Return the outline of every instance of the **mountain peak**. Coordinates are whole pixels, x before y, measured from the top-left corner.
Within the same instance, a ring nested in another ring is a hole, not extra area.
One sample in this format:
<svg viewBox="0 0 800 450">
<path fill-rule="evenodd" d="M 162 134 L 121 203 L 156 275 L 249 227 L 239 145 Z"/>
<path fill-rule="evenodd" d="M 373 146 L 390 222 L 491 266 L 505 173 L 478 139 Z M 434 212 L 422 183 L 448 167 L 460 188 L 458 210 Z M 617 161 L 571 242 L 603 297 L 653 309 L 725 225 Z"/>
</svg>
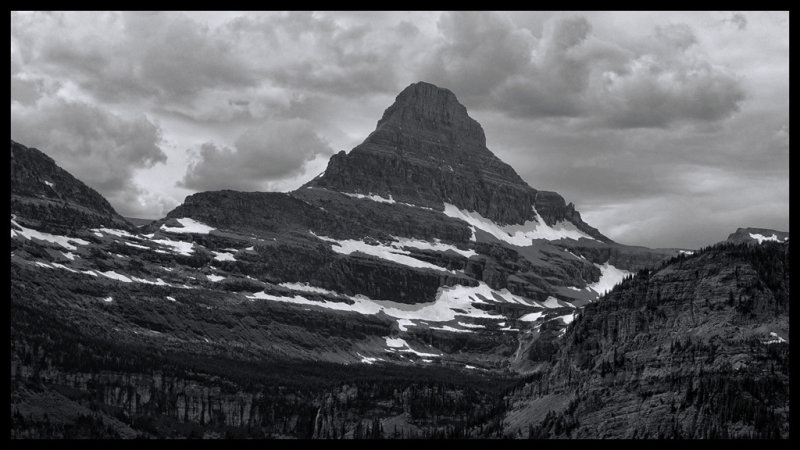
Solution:
<svg viewBox="0 0 800 450">
<path fill-rule="evenodd" d="M 406 132 L 435 132 L 441 136 L 444 131 L 448 138 L 464 141 L 469 141 L 478 146 L 485 146 L 485 135 L 480 124 L 468 115 L 466 107 L 460 103 L 453 92 L 426 82 L 421 81 L 410 85 L 398 94 L 394 103 L 386 109 L 382 117 L 378 122 L 376 131 L 385 127 L 393 129 L 406 129 Z"/>
<path fill-rule="evenodd" d="M 396 201 L 443 211 L 448 204 L 462 210 L 474 212 L 499 224 L 524 224 L 540 215 L 549 226 L 566 219 L 590 235 L 605 242 L 609 239 L 582 221 L 578 212 L 557 193 L 537 190 L 528 185 L 511 166 L 502 161 L 487 148 L 484 131 L 479 123 L 468 115 L 466 107 L 460 103 L 452 91 L 425 82 L 417 82 L 406 87 L 386 110 L 372 133 L 349 153 L 342 152 L 332 156 L 324 173 L 307 183 L 303 188 L 322 188 L 347 194 L 375 195 Z"/>
</svg>

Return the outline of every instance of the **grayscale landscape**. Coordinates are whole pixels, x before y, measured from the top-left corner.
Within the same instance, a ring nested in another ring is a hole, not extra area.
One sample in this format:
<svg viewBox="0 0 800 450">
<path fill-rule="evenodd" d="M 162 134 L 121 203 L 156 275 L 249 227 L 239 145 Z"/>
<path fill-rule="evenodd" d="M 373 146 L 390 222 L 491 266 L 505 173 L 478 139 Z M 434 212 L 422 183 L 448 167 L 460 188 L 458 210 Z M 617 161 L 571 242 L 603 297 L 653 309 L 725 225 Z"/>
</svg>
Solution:
<svg viewBox="0 0 800 450">
<path fill-rule="evenodd" d="M 789 199 L 788 12 L 535 12 L 331 11 L 309 12 L 31 12 L 11 11 L 10 354 L 10 438 L 14 439 L 789 439 Z"/>
</svg>

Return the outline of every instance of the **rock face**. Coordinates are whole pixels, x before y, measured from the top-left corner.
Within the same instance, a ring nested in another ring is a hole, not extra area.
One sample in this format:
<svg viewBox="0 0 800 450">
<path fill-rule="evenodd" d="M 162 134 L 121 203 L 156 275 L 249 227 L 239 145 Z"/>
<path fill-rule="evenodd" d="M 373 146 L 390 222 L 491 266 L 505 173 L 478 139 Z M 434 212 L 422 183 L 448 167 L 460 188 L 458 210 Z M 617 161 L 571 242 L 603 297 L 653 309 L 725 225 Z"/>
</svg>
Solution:
<svg viewBox="0 0 800 450">
<path fill-rule="evenodd" d="M 600 302 L 588 305 L 569 328 L 558 353 L 552 356 L 553 369 L 515 395 L 515 405 L 505 418 L 509 427 L 532 437 L 613 438 L 788 438 L 789 390 L 789 244 L 771 242 L 760 245 L 722 243 L 690 256 L 681 255 L 625 281 Z M 551 411 L 547 416 L 533 411 Z"/>
<path fill-rule="evenodd" d="M 533 205 L 548 225 L 564 220 L 572 222 L 581 230 L 598 239 L 609 242 L 607 238 L 581 220 L 579 213 L 557 193 L 536 190 L 527 185 L 511 167 L 497 158 L 486 146 L 486 139 L 480 124 L 470 117 L 452 92 L 424 82 L 411 85 L 400 93 L 378 122 L 376 130 L 360 145 L 347 154 L 341 152 L 332 157 L 324 174 L 309 182 L 305 187 L 320 187 L 342 192 L 379 195 L 400 201 L 442 210 L 445 202 L 466 210 L 475 211 L 500 224 L 520 224 L 535 218 Z"/>
<path fill-rule="evenodd" d="M 48 156 L 37 149 L 27 147 L 11 140 L 11 179 L 10 183 L 11 193 L 11 210 L 29 219 L 41 221 L 51 227 L 57 228 L 109 226 L 130 229 L 130 224 L 117 214 L 105 198 L 61 168 Z"/>
</svg>

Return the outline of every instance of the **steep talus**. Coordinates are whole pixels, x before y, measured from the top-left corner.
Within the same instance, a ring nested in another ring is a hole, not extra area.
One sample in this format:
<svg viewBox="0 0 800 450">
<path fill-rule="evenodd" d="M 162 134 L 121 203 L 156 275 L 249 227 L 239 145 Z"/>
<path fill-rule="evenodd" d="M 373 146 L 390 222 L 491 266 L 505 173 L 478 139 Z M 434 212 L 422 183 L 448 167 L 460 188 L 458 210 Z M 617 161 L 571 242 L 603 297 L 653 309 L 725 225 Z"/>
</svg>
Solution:
<svg viewBox="0 0 800 450">
<path fill-rule="evenodd" d="M 723 243 L 689 256 L 682 255 L 624 281 L 600 302 L 587 305 L 569 328 L 558 353 L 546 356 L 554 365 L 542 378 L 513 394 L 515 405 L 506 418 L 511 431 L 535 437 L 608 438 L 684 438 L 737 437 L 788 438 L 789 388 L 789 253 L 788 244 L 766 243 L 759 246 Z M 543 414 L 517 413 L 541 409 Z"/>
</svg>

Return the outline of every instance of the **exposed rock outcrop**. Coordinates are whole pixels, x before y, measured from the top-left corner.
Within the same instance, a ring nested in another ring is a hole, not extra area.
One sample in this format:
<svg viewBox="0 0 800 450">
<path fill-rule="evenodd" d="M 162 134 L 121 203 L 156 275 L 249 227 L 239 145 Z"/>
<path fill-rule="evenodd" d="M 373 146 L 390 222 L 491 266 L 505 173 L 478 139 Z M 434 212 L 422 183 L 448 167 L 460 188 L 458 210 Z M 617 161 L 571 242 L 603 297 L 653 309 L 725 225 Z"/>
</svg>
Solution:
<svg viewBox="0 0 800 450">
<path fill-rule="evenodd" d="M 131 225 L 115 211 L 106 199 L 57 165 L 54 160 L 37 149 L 27 147 L 11 140 L 10 144 L 11 178 L 10 182 L 11 198 L 11 210 L 28 219 L 39 221 L 52 229 L 69 229 L 108 226 L 131 230 Z"/>
<path fill-rule="evenodd" d="M 441 210 L 444 203 L 450 203 L 462 209 L 474 211 L 501 224 L 520 224 L 535 218 L 532 204 L 549 225 L 566 219 L 590 235 L 606 242 L 610 240 L 583 222 L 572 204 L 567 205 L 563 198 L 555 192 L 539 191 L 530 187 L 510 166 L 499 159 L 486 147 L 486 139 L 480 124 L 470 117 L 451 91 L 423 82 L 410 85 L 400 93 L 378 122 L 376 130 L 349 153 L 340 152 L 332 157 L 324 174 L 307 183 L 305 187 L 321 187 L 342 192 L 379 195 L 400 201 Z"/>
</svg>

